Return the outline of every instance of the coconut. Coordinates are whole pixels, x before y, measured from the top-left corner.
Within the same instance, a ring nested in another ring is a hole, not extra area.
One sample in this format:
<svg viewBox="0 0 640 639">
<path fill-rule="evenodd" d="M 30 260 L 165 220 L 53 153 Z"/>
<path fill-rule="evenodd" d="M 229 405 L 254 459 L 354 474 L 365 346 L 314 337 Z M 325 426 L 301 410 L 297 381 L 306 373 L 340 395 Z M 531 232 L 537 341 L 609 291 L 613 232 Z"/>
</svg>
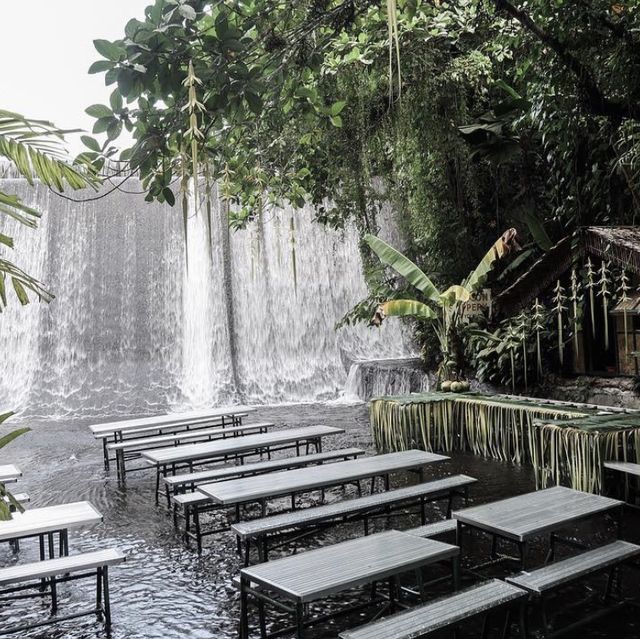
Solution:
<svg viewBox="0 0 640 639">
<path fill-rule="evenodd" d="M 464 392 L 468 392 L 470 389 L 470 383 L 466 380 L 464 380 L 459 383 L 462 385 L 461 391 Z"/>
<path fill-rule="evenodd" d="M 452 384 L 450 380 L 446 380 L 442 382 L 440 386 L 440 390 L 444 392 L 449 392 L 451 389 Z"/>
<path fill-rule="evenodd" d="M 462 390 L 462 386 L 461 382 L 456 382 L 458 381 L 451 383 L 451 391 L 452 391 L 456 393 L 461 391 Z"/>
</svg>

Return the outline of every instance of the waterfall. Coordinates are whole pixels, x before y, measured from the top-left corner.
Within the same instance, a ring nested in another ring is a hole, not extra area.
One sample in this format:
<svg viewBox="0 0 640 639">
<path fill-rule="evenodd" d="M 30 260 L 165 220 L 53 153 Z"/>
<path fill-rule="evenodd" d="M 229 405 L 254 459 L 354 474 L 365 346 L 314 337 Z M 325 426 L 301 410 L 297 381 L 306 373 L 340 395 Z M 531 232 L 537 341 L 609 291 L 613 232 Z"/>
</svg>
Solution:
<svg viewBox="0 0 640 639">
<path fill-rule="evenodd" d="M 57 296 L 50 305 L 34 303 L 22 309 L 13 297 L 6 312 L 0 315 L 0 345 L 6 357 L 0 377 L 3 406 L 45 416 L 129 414 L 223 404 L 234 401 L 259 403 L 326 400 L 338 397 L 344 386 L 349 365 L 356 360 L 407 356 L 412 350 L 410 339 L 398 322 L 387 322 L 380 330 L 359 326 L 334 331 L 334 325 L 346 311 L 366 295 L 356 231 L 350 227 L 338 233 L 313 222 L 313 210 L 274 209 L 266 212 L 245 230 L 229 234 L 225 210 L 213 196 L 211 241 L 204 207 L 197 210 L 191 197 L 186 252 L 180 207 L 143 202 L 140 184 L 129 179 L 119 190 L 101 199 L 79 203 L 60 198 L 41 185 L 31 187 L 21 179 L 2 179 L 0 189 L 16 194 L 45 213 L 37 231 L 0 219 L 0 229 L 17 238 L 13 259 L 28 272 L 38 276 Z M 92 191 L 72 194 L 78 200 L 97 196 Z"/>
</svg>

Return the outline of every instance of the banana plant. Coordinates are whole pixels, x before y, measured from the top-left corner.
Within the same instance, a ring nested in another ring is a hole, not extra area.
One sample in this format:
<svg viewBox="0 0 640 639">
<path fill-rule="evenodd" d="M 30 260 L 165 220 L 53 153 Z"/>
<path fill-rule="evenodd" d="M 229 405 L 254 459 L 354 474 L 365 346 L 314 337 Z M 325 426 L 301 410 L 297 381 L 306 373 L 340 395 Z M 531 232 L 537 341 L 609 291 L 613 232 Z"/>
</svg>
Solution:
<svg viewBox="0 0 640 639">
<path fill-rule="evenodd" d="M 600 279 L 597 284 L 600 288 L 598 294 L 602 299 L 603 316 L 604 336 L 605 351 L 609 349 L 609 325 L 608 321 L 609 309 L 609 298 L 611 297 L 610 286 L 610 274 L 605 261 L 603 260 L 599 271 Z"/>
<path fill-rule="evenodd" d="M 0 522 L 12 519 L 12 508 L 21 512 L 25 511 L 21 505 L 6 488 L 4 484 L 0 482 Z M 20 428 L 0 437 L 0 449 L 4 448 L 15 439 L 30 430 L 29 428 Z M 0 415 L 0 425 L 15 414 L 11 411 Z"/>
<path fill-rule="evenodd" d="M 415 299 L 399 299 L 389 300 L 380 304 L 372 320 L 372 325 L 380 325 L 387 316 L 406 317 L 430 323 L 439 344 L 442 359 L 439 371 L 440 376 L 449 377 L 453 367 L 459 372 L 463 367 L 463 306 L 484 284 L 489 273 L 497 262 L 519 248 L 516 229 L 510 228 L 492 246 L 478 265 L 461 284 L 451 286 L 441 292 L 433 282 L 414 262 L 379 238 L 372 235 L 366 235 L 364 239 L 383 264 L 387 265 L 408 281 L 421 295 L 425 302 Z"/>
</svg>

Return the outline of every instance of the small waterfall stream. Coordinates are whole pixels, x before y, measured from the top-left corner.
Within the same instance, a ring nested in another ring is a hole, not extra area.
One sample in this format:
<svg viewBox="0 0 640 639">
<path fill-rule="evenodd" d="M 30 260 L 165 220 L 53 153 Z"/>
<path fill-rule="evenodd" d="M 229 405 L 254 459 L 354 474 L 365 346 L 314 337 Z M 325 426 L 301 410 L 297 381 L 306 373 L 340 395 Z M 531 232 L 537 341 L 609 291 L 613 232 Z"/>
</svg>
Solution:
<svg viewBox="0 0 640 639">
<path fill-rule="evenodd" d="M 5 363 L 0 372 L 1 405 L 35 415 L 54 417 L 73 415 L 101 416 L 214 405 L 230 402 L 273 403 L 334 399 L 342 393 L 351 361 L 406 356 L 412 349 L 408 334 L 394 321 L 377 330 L 361 326 L 334 330 L 334 325 L 347 310 L 366 295 L 355 229 L 335 232 L 314 222 L 312 210 L 273 209 L 243 231 L 230 233 L 217 198 L 213 198 L 212 248 L 204 211 L 190 207 L 186 261 L 180 208 L 143 202 L 140 184 L 130 180 L 119 190 L 99 200 L 80 203 L 62 199 L 40 185 L 31 187 L 22 179 L 2 179 L 0 187 L 45 212 L 39 230 L 30 230 L 3 219 L 0 224 L 17 240 L 13 260 L 50 286 L 57 298 L 49 305 L 34 303 L 22 309 L 14 298 L 0 318 L 0 343 Z M 78 199 L 95 195 L 90 192 L 73 195 Z"/>
</svg>

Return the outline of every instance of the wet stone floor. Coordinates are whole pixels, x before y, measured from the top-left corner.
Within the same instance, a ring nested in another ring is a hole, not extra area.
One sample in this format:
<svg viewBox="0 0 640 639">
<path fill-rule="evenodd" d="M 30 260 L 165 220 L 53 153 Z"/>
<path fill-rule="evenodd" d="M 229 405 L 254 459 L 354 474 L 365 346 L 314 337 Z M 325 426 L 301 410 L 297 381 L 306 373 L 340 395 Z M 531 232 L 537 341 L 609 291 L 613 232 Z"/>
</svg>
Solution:
<svg viewBox="0 0 640 639">
<path fill-rule="evenodd" d="M 152 473 L 131 474 L 124 489 L 103 469 L 101 449 L 89 432 L 86 419 L 29 423 L 33 430 L 2 451 L 2 462 L 19 464 L 25 476 L 17 488 L 31 494 L 31 507 L 82 500 L 90 500 L 104 515 L 104 524 L 70 532 L 70 553 L 88 551 L 114 546 L 128 554 L 127 564 L 111 571 L 113 639 L 224 639 L 238 636 L 239 597 L 233 582 L 240 568 L 233 535 L 224 532 L 206 539 L 202 557 L 185 547 L 165 509 L 154 505 Z M 253 417 L 256 421 L 273 421 L 278 426 L 325 424 L 345 428 L 345 434 L 326 440 L 325 449 L 355 446 L 372 451 L 366 405 L 309 404 L 259 408 Z M 449 461 L 427 467 L 426 480 L 463 472 L 480 480 L 471 490 L 470 504 L 483 503 L 533 490 L 534 484 L 530 468 L 458 454 Z M 580 639 L 640 637 L 639 610 L 629 606 L 567 636 Z M 593 602 L 605 582 L 595 579 L 587 586 L 564 591 L 552 608 L 560 612 L 563 622 L 575 621 L 598 605 Z M 105 635 L 92 616 L 20 634 L 20 639 L 88 639 Z M 310 639 L 336 637 L 341 630 L 368 622 L 377 612 L 371 607 L 313 626 L 308 633 Z M 10 624 L 41 618 L 47 614 L 44 604 L 37 600 L 0 605 L 0 630 Z M 60 586 L 62 614 L 83 608 L 94 600 L 94 585 L 90 579 Z M 362 534 L 362 523 L 332 528 L 300 542 L 297 551 L 332 543 Z M 606 541 L 614 535 L 612 527 L 601 518 L 566 531 L 565 535 L 592 544 Z M 356 591 L 310 608 L 312 615 L 367 601 L 367 593 Z M 479 537 L 465 540 L 464 566 L 488 558 L 490 542 Z M 376 520 L 373 530 L 410 527 L 420 524 L 416 514 Z M 625 539 L 640 542 L 640 520 L 628 513 L 625 522 Z M 638 577 L 630 570 L 625 573 L 624 592 L 629 596 L 640 596 Z M 19 556 L 21 562 L 37 558 L 37 541 L 23 541 Z M 5 543 L 0 548 L 0 565 L 9 565 L 16 559 Z M 269 614 L 270 630 L 276 630 L 288 624 L 281 614 Z M 503 576 L 514 570 L 503 564 L 484 571 L 486 575 Z M 542 560 L 546 548 L 543 538 L 532 549 L 534 563 Z M 429 506 L 430 521 L 443 517 L 445 503 Z M 328 491 L 327 500 L 336 500 L 352 494 L 351 488 Z M 392 478 L 392 486 L 416 480 L 412 476 Z M 434 596 L 451 588 L 446 580 L 433 589 Z M 317 494 L 298 500 L 301 506 L 319 499 Z M 492 621 L 494 636 L 499 636 L 500 618 Z M 270 512 L 287 506 L 288 502 L 273 503 Z M 256 618 L 252 618 L 253 636 L 259 636 Z M 463 586 L 477 579 L 468 575 L 463 578 Z M 473 625 L 469 636 L 478 636 L 478 624 Z M 587 594 L 588 601 L 570 609 L 572 603 L 583 602 Z M 291 545 L 274 553 L 293 551 Z"/>
</svg>

